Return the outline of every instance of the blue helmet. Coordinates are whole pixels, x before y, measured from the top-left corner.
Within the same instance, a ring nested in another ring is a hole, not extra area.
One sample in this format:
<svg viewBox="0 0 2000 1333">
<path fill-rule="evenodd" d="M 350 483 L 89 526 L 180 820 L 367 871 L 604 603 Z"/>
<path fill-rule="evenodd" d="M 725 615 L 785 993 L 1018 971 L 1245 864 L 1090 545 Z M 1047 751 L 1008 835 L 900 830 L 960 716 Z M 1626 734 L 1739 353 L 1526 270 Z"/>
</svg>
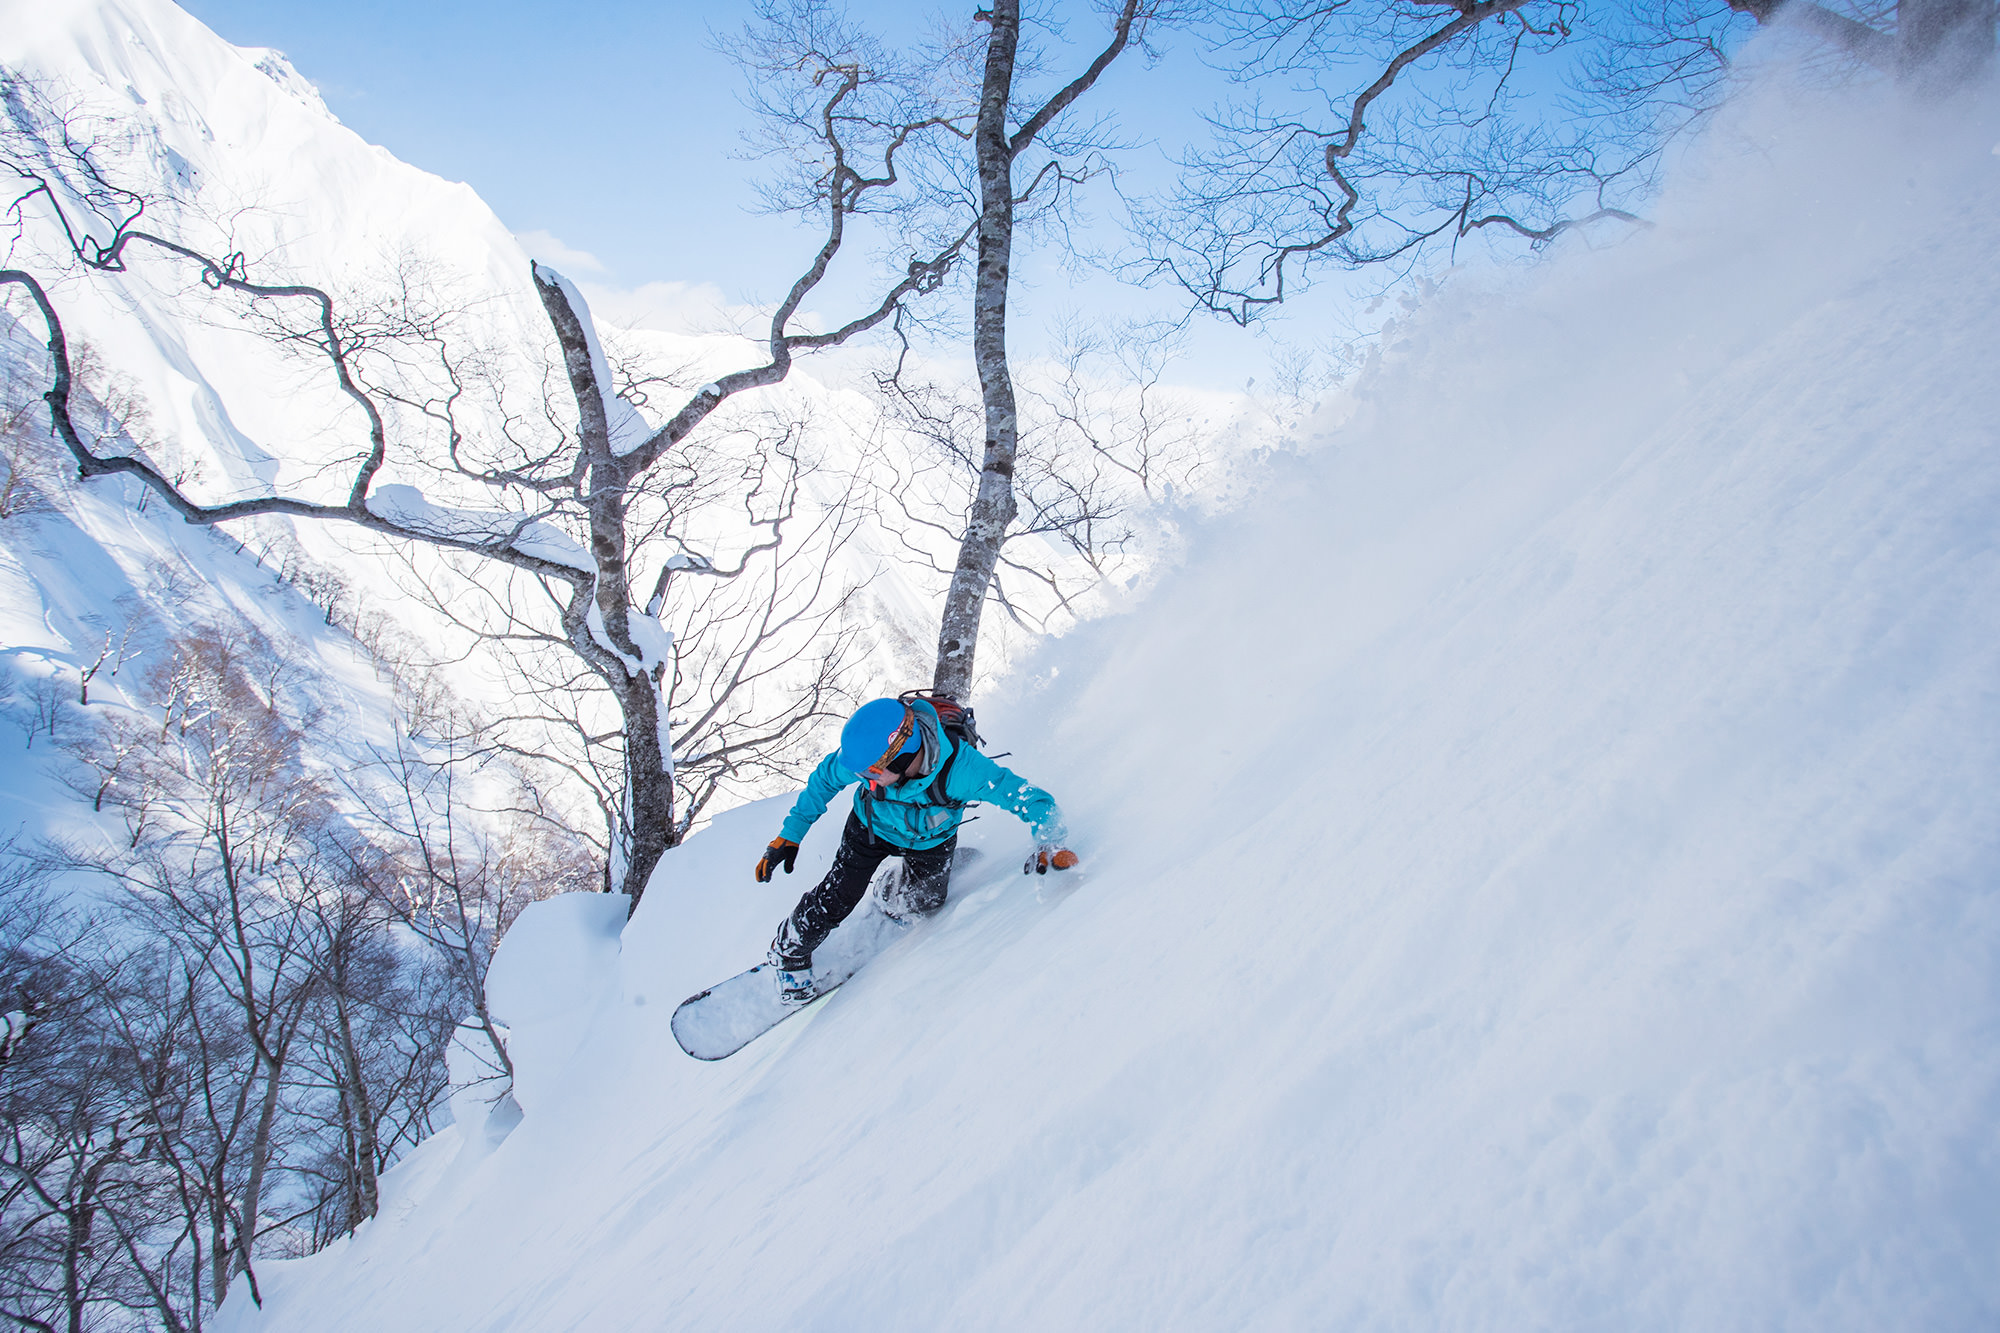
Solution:
<svg viewBox="0 0 2000 1333">
<path fill-rule="evenodd" d="M 842 765 L 857 774 L 863 774 L 897 756 L 916 752 L 936 743 L 928 739 L 935 734 L 933 721 L 922 716 L 923 708 L 907 705 L 897 699 L 883 698 L 866 703 L 853 714 L 843 728 L 838 754 Z"/>
</svg>

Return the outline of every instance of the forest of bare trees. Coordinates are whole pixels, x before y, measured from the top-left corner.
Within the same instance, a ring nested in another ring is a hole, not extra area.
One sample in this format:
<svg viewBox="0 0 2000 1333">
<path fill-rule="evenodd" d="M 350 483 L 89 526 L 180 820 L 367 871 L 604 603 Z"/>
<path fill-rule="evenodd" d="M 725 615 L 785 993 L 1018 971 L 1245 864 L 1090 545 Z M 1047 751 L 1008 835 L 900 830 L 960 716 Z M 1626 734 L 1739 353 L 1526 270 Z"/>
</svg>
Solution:
<svg viewBox="0 0 2000 1333">
<path fill-rule="evenodd" d="M 485 1004 L 485 973 L 501 934 L 528 902 L 602 883 L 592 845 L 551 813 L 529 777 L 486 743 L 492 724 L 467 706 L 406 630 L 278 527 L 251 527 L 235 557 L 264 575 L 263 595 L 310 610 L 370 666 L 390 709 L 354 762 L 330 765 L 312 733 L 326 725 L 320 676 L 299 650 L 219 611 L 190 567 L 170 563 L 153 570 L 153 587 L 103 608 L 101 638 L 73 665 L 20 676 L 6 706 L 22 757 L 37 757 L 91 831 L 0 846 L 0 1309 L 19 1327 L 198 1329 L 238 1278 L 254 1293 L 257 1258 L 311 1253 L 377 1213 L 382 1172 L 450 1120 L 447 1052 L 455 1041 L 491 1076 L 455 1090 L 491 1102 L 509 1094 L 506 1032 Z M 13 520 L 68 516 L 79 497 L 46 430 L 15 428 L 10 459 L 37 489 Z M 88 354 L 78 403 L 94 423 L 134 435 L 146 425 Z"/>
<path fill-rule="evenodd" d="M 255 1255 L 308 1253 L 376 1213 L 381 1172 L 443 1123 L 449 1043 L 463 1041 L 496 1077 L 474 1093 L 496 1100 L 508 1093 L 506 1035 L 484 1003 L 485 971 L 506 925 L 531 900 L 597 885 L 586 843 L 523 807 L 496 822 L 491 800 L 511 793 L 469 762 L 478 725 L 430 682 L 403 682 L 392 740 L 369 766 L 333 775 L 315 769 L 304 738 L 318 720 L 285 655 L 240 627 L 206 627 L 169 636 L 122 690 L 130 703 L 63 704 L 70 720 L 56 730 L 72 791 L 123 831 L 116 841 L 68 840 L 5 850 L 0 897 L 0 1101 L 7 1180 L 0 1190 L 5 1312 L 26 1327 L 114 1327 L 118 1311 L 150 1327 L 195 1328 L 240 1274 L 255 1288 Z"/>
</svg>

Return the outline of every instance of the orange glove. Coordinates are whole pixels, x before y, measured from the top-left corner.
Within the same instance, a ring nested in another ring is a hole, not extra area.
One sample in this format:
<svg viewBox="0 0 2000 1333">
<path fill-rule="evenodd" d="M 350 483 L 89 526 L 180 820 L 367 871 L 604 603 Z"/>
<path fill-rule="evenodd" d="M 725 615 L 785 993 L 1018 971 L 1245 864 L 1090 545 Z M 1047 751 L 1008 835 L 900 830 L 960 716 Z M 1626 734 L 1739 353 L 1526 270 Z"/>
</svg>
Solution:
<svg viewBox="0 0 2000 1333">
<path fill-rule="evenodd" d="M 1040 846 L 1024 865 L 1024 873 L 1046 874 L 1050 867 L 1060 870 L 1067 870 L 1079 864 L 1080 859 L 1077 854 L 1067 849 L 1045 844 Z"/>
<path fill-rule="evenodd" d="M 763 857 L 757 862 L 754 873 L 756 880 L 761 883 L 770 881 L 776 869 L 781 863 L 787 874 L 793 873 L 800 844 L 779 836 L 769 844 Z"/>
</svg>

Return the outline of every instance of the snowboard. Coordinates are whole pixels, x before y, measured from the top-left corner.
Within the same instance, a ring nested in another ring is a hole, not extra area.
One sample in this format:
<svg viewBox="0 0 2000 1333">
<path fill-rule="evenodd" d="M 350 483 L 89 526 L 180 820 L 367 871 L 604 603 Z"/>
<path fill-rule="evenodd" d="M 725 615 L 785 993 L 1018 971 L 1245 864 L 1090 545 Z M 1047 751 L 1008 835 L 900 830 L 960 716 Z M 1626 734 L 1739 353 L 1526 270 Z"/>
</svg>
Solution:
<svg viewBox="0 0 2000 1333">
<path fill-rule="evenodd" d="M 862 904 L 826 938 L 814 955 L 814 993 L 803 1002 L 788 1005 L 779 1000 L 774 967 L 767 961 L 692 996 L 678 1006 L 670 1023 L 674 1037 L 687 1055 L 706 1061 L 720 1060 L 740 1050 L 750 1042 L 839 988 L 867 963 L 913 927 L 914 923 L 889 916 L 882 908 L 883 891 L 893 892 L 900 879 L 901 863 L 887 862 Z M 954 881 L 977 855 L 977 849 L 965 848 L 958 851 L 953 864 Z"/>
</svg>

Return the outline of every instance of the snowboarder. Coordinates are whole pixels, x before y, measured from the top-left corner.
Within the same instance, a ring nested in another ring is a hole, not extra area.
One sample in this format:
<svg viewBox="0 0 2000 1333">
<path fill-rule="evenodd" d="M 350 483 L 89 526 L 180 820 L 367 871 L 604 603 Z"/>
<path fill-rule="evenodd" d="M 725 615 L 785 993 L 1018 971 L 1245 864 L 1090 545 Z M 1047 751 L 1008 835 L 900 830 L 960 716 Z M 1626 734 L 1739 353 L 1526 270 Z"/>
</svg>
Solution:
<svg viewBox="0 0 2000 1333">
<path fill-rule="evenodd" d="M 897 919 L 933 913 L 944 905 L 965 805 L 977 801 L 1009 810 L 1031 826 L 1037 846 L 1024 869 L 1042 873 L 1076 866 L 1079 857 L 1061 845 L 1067 833 L 1054 798 L 979 752 L 967 738 L 954 736 L 931 701 L 914 692 L 899 699 L 878 699 L 861 706 L 844 725 L 839 749 L 821 760 L 755 869 L 757 882 L 768 882 L 779 865 L 792 874 L 801 840 L 840 790 L 854 783 L 867 784 L 856 797 L 829 872 L 781 924 L 769 951 L 782 1001 L 800 1005 L 813 997 L 812 955 L 821 942 L 859 905 L 879 864 L 890 855 L 903 858 L 901 885 L 882 908 Z M 940 698 L 955 718 L 956 704 Z"/>
</svg>

